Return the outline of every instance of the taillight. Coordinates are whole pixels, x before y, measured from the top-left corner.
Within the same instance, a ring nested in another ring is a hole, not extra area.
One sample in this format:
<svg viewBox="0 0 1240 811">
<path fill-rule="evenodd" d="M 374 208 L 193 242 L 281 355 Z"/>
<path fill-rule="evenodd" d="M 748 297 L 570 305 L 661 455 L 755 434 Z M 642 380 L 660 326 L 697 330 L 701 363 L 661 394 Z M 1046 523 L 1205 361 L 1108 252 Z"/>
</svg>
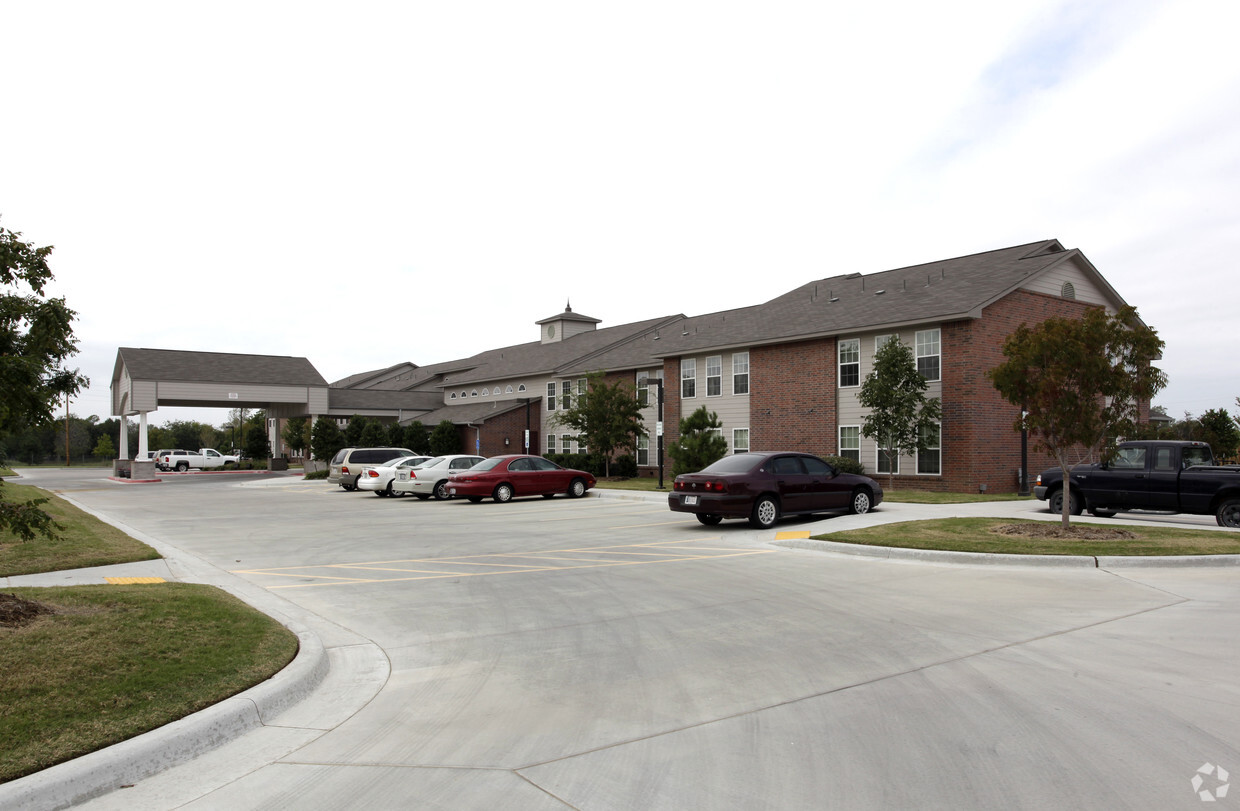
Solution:
<svg viewBox="0 0 1240 811">
<path fill-rule="evenodd" d="M 722 493 L 727 491 L 726 483 L 722 481 L 709 481 L 704 484 L 704 490 Z"/>
<path fill-rule="evenodd" d="M 379 478 L 379 474 L 373 469 L 368 471 L 367 472 L 368 477 L 375 478 Z"/>
<path fill-rule="evenodd" d="M 348 474 L 350 469 L 346 466 L 342 465 L 341 470 L 341 474 Z"/>
</svg>

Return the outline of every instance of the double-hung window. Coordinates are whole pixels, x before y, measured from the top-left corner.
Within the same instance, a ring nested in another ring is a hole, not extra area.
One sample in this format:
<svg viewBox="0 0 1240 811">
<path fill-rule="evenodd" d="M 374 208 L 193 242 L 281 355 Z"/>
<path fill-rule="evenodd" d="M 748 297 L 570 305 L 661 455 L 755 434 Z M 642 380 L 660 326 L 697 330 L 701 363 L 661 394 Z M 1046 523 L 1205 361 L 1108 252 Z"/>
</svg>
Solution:
<svg viewBox="0 0 1240 811">
<path fill-rule="evenodd" d="M 880 442 L 877 448 L 877 468 L 877 473 L 899 475 L 899 454 L 897 450 L 883 447 Z"/>
<path fill-rule="evenodd" d="M 920 430 L 920 437 L 922 448 L 917 454 L 917 473 L 924 475 L 941 475 L 941 425 L 937 425 L 923 426 Z"/>
<path fill-rule="evenodd" d="M 637 438 L 637 447 L 636 449 L 638 466 L 648 466 L 650 463 L 650 440 L 649 435 L 641 434 Z"/>
<path fill-rule="evenodd" d="M 860 385 L 860 339 L 841 339 L 838 346 L 839 358 L 839 387 L 855 387 Z"/>
<path fill-rule="evenodd" d="M 732 354 L 732 378 L 733 384 L 732 393 L 735 395 L 749 394 L 749 352 L 741 352 Z"/>
<path fill-rule="evenodd" d="M 733 437 L 732 445 L 734 454 L 745 453 L 749 451 L 749 428 L 734 428 L 732 433 Z"/>
<path fill-rule="evenodd" d="M 710 397 L 721 396 L 722 392 L 722 360 L 721 356 L 710 356 L 706 358 L 706 396 Z"/>
<path fill-rule="evenodd" d="M 564 410 L 569 410 L 572 406 L 572 381 L 566 380 L 561 382 L 561 408 Z"/>
<path fill-rule="evenodd" d="M 928 330 L 916 332 L 916 359 L 918 372 L 928 381 L 939 381 L 941 376 L 941 340 L 940 329 L 936 328 Z"/>
<path fill-rule="evenodd" d="M 547 434 L 547 452 L 554 455 L 557 451 L 556 444 L 556 434 Z"/>
<path fill-rule="evenodd" d="M 859 463 L 861 462 L 860 447 L 860 426 L 841 426 L 839 429 L 839 447 L 838 452 L 841 457 L 852 459 Z"/>
<path fill-rule="evenodd" d="M 694 398 L 696 395 L 696 359 L 690 358 L 681 360 L 681 397 L 685 399 Z"/>
<path fill-rule="evenodd" d="M 548 412 L 555 411 L 556 409 L 556 385 L 553 381 L 547 384 L 546 407 Z"/>
</svg>

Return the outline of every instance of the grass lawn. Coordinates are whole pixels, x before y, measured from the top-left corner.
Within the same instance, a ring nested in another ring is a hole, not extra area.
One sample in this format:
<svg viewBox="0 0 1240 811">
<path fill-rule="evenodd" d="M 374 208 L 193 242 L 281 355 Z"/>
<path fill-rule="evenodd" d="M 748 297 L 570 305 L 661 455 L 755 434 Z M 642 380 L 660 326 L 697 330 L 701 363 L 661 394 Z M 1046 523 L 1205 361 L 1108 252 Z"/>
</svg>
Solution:
<svg viewBox="0 0 1240 811">
<path fill-rule="evenodd" d="M 1110 556 L 1205 555 L 1240 553 L 1240 533 L 1158 527 L 1073 525 L 1070 537 L 1057 537 L 1060 524 L 1052 522 L 1021 522 L 1013 519 L 983 518 L 952 518 L 881 525 L 865 529 L 814 536 L 818 540 L 877 546 L 1003 554 Z M 1003 534 L 995 531 L 996 527 L 1029 526 L 1024 534 Z M 1092 538 L 1087 536 L 1099 534 L 1113 535 L 1108 538 Z"/>
<path fill-rule="evenodd" d="M 39 539 L 23 543 L 9 532 L 0 531 L 0 577 L 89 567 L 159 558 L 155 550 L 113 527 L 104 523 L 57 497 L 50 495 L 50 501 L 41 507 L 63 527 L 57 532 L 61 537 L 55 540 Z M 8 501 L 24 502 L 50 494 L 31 486 L 4 482 L 0 490 Z"/>
<path fill-rule="evenodd" d="M 169 723 L 248 688 L 272 676 L 292 660 L 298 648 L 296 636 L 270 618 L 213 586 L 168 583 L 8 589 L 0 598 L 0 782 L 14 779 Z M 158 558 L 156 551 L 54 496 L 43 506 L 63 527 L 60 541 L 40 539 L 24 543 L 7 533 L 0 533 L 0 575 L 10 576 Z M 48 495 L 34 488 L 5 482 L 2 493 L 11 501 Z"/>
<path fill-rule="evenodd" d="M 11 594 L 52 610 L 17 628 L 0 622 L 0 740 L 5 741 L 0 760 L 0 781 L 10 780 L 87 753 L 177 720 L 263 681 L 291 661 L 298 648 L 296 637 L 280 624 L 213 586 L 170 583 L 126 586 L 84 586 L 12 590 Z"/>
</svg>

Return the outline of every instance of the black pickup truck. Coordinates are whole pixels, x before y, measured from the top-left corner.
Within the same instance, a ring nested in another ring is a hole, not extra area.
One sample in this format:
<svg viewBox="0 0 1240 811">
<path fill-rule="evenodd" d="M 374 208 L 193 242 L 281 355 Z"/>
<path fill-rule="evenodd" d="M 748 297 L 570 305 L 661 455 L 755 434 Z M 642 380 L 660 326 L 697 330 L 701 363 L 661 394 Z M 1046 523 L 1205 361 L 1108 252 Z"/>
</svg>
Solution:
<svg viewBox="0 0 1240 811">
<path fill-rule="evenodd" d="M 1073 467 L 1070 472 L 1069 513 L 1079 515 L 1085 508 L 1097 517 L 1111 517 L 1117 512 L 1135 510 L 1206 515 L 1213 514 L 1221 527 L 1240 528 L 1240 465 L 1215 465 L 1210 446 L 1200 442 L 1150 440 L 1120 443 L 1110 461 Z M 1049 501 L 1050 511 L 1061 514 L 1064 494 L 1061 469 L 1053 468 L 1039 475 L 1034 491 L 1036 498 Z"/>
</svg>

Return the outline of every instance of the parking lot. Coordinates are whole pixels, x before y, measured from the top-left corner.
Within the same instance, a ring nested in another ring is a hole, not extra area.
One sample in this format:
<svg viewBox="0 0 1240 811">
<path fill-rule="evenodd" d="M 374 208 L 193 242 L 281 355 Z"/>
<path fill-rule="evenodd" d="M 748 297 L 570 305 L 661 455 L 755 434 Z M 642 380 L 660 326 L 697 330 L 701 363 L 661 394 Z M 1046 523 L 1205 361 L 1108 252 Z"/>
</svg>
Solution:
<svg viewBox="0 0 1240 811">
<path fill-rule="evenodd" d="M 785 548 L 774 543 L 776 534 L 732 522 L 708 528 L 654 500 L 611 498 L 517 500 L 507 504 L 382 499 L 292 477 L 253 475 L 187 476 L 144 487 L 51 472 L 43 482 L 89 508 L 283 602 L 289 615 L 311 623 L 345 670 L 351 647 L 379 650 L 378 663 L 357 671 L 356 685 L 308 700 L 285 729 L 256 732 L 199 761 L 92 803 L 90 807 L 358 807 L 609 809 L 660 808 L 1189 808 L 1201 804 L 1189 782 L 1205 762 L 1240 769 L 1239 592 L 1234 568 L 1071 569 L 946 565 L 872 559 Z M 824 532 L 852 522 L 890 520 L 903 506 L 885 504 L 873 515 L 782 523 L 776 531 Z"/>
</svg>

